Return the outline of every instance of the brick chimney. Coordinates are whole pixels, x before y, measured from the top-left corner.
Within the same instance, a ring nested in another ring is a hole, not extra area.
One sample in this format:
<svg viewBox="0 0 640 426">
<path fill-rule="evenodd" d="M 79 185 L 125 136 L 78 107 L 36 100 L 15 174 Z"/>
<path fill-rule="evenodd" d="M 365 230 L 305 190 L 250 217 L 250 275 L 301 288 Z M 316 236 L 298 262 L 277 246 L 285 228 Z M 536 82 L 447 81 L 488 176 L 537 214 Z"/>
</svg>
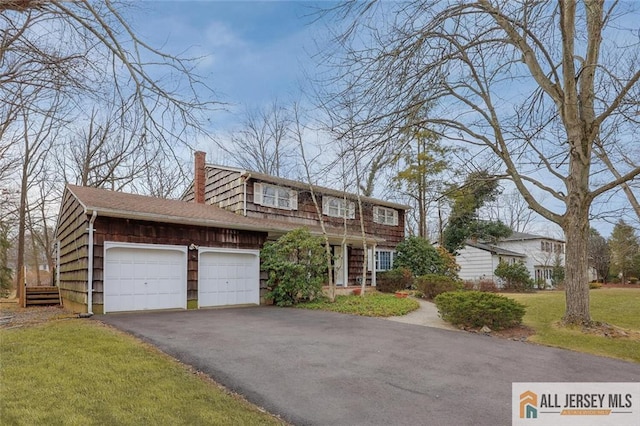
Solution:
<svg viewBox="0 0 640 426">
<path fill-rule="evenodd" d="M 205 188 L 206 178 L 205 163 L 206 153 L 201 151 L 196 151 L 194 155 L 195 162 L 194 185 L 194 200 L 196 203 L 205 204 Z"/>
</svg>

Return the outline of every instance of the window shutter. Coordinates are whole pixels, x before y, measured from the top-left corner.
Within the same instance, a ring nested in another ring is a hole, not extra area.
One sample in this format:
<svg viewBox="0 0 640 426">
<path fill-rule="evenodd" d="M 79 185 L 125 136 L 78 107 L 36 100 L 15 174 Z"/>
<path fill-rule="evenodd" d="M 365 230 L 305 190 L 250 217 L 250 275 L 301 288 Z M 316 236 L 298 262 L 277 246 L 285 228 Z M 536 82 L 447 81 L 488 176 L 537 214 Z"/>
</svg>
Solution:
<svg viewBox="0 0 640 426">
<path fill-rule="evenodd" d="M 350 219 L 355 219 L 355 203 L 353 202 L 348 202 L 346 203 L 347 211 L 347 218 Z"/>
<path fill-rule="evenodd" d="M 367 269 L 368 271 L 372 271 L 373 270 L 374 260 L 373 249 L 368 249 L 367 252 Z"/>
<path fill-rule="evenodd" d="M 263 203 L 262 197 L 263 193 L 263 188 L 261 183 L 254 183 L 254 189 L 253 200 L 254 204 L 257 204 L 262 205 Z"/>
<path fill-rule="evenodd" d="M 394 226 L 398 226 L 399 222 L 399 215 L 397 210 L 393 210 L 393 224 Z"/>
<path fill-rule="evenodd" d="M 297 210 L 298 208 L 298 195 L 297 191 L 293 190 L 291 190 L 289 194 L 290 202 L 290 209 L 293 210 Z"/>
<path fill-rule="evenodd" d="M 330 198 L 322 196 L 322 212 L 324 215 L 328 215 L 329 213 L 329 199 Z"/>
</svg>

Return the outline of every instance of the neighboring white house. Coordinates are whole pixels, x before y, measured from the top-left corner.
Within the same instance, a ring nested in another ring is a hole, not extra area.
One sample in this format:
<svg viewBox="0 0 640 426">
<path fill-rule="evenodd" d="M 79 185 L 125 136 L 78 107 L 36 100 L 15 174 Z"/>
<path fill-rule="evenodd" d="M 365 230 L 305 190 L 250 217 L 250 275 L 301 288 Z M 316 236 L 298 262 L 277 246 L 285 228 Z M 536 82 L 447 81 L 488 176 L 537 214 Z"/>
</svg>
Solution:
<svg viewBox="0 0 640 426">
<path fill-rule="evenodd" d="M 458 275 L 461 279 L 473 281 L 488 280 L 496 281 L 497 279 L 494 272 L 500 261 L 511 263 L 518 261 L 525 261 L 526 255 L 503 249 L 496 246 L 483 243 L 469 241 L 463 249 L 459 250 L 456 260 L 461 268 Z"/>
<path fill-rule="evenodd" d="M 525 264 L 532 278 L 538 282 L 544 280 L 550 287 L 553 268 L 556 264 L 564 265 L 564 258 L 565 244 L 563 240 L 526 233 L 514 232 L 511 236 L 494 243 L 468 241 L 464 248 L 460 249 L 456 260 L 460 266 L 460 279 L 476 281 L 485 279 L 497 281 L 494 272 L 500 260 L 511 263 L 521 261 Z"/>
</svg>

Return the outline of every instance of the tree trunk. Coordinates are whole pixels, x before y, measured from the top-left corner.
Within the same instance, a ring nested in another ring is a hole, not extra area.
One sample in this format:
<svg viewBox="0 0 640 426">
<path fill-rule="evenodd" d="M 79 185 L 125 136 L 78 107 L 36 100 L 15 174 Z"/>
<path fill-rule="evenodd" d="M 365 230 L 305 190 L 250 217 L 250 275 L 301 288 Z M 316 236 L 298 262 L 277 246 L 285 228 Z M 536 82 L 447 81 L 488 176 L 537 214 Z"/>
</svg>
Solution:
<svg viewBox="0 0 640 426">
<path fill-rule="evenodd" d="M 16 297 L 20 306 L 25 308 L 24 291 L 24 285 L 25 277 L 24 264 L 25 242 L 25 213 L 24 209 L 26 204 L 26 185 L 23 185 L 23 191 L 21 192 L 21 196 L 19 218 L 18 243 L 16 265 Z"/>
<path fill-rule="evenodd" d="M 587 266 L 588 262 L 588 239 L 589 231 L 588 210 L 576 209 L 579 211 L 569 211 L 563 226 L 566 240 L 565 266 L 566 311 L 563 320 L 566 324 L 589 324 L 591 321 L 589 305 L 589 291 Z"/>
</svg>

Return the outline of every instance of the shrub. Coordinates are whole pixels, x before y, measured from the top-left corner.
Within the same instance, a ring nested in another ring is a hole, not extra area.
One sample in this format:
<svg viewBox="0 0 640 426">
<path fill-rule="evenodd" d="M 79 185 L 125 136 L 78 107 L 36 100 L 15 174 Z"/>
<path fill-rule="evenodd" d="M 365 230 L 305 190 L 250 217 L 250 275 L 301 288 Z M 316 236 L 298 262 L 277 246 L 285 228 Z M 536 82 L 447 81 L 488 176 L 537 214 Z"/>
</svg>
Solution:
<svg viewBox="0 0 640 426">
<path fill-rule="evenodd" d="M 477 291 L 458 291 L 439 294 L 434 300 L 442 318 L 454 325 L 475 328 L 486 326 L 494 330 L 498 330 L 513 327 L 521 324 L 525 311 L 525 306 L 509 298 L 495 294 Z"/>
<path fill-rule="evenodd" d="M 551 277 L 551 282 L 552 286 L 557 288 L 563 284 L 565 279 L 565 268 L 559 264 L 555 264 L 553 267 Z"/>
<path fill-rule="evenodd" d="M 602 286 L 602 284 L 598 282 L 590 282 L 589 285 L 589 289 L 600 289 Z"/>
<path fill-rule="evenodd" d="M 473 290 L 477 290 L 477 284 L 475 281 L 471 280 L 466 280 L 463 282 L 463 286 L 464 290 L 470 291 Z"/>
<path fill-rule="evenodd" d="M 494 293 L 500 291 L 493 280 L 480 280 L 478 283 L 478 290 L 484 292 L 492 292 Z"/>
<path fill-rule="evenodd" d="M 415 286 L 417 290 L 423 293 L 425 298 L 432 299 L 441 293 L 460 290 L 462 289 L 462 284 L 447 276 L 433 274 L 429 274 L 416 278 L 415 282 Z"/>
<path fill-rule="evenodd" d="M 413 282 L 413 277 L 411 271 L 406 268 L 399 268 L 379 273 L 376 278 L 376 289 L 381 292 L 388 293 L 392 293 L 410 288 Z"/>
<path fill-rule="evenodd" d="M 460 271 L 460 267 L 456 261 L 456 257 L 445 249 L 444 247 L 437 247 L 436 250 L 443 262 L 442 268 L 439 272 L 439 274 L 458 280 L 458 272 Z"/>
<path fill-rule="evenodd" d="M 305 300 L 312 300 L 322 294 L 322 288 L 326 275 L 326 261 L 323 240 L 319 237 L 314 237 L 306 229 L 297 229 L 284 235 L 274 242 L 267 242 L 261 252 L 262 270 L 269 272 L 267 284 L 270 290 L 266 296 L 271 299 L 279 306 L 289 306 Z"/>
<path fill-rule="evenodd" d="M 399 243 L 396 248 L 396 255 L 394 261 L 394 266 L 406 268 L 410 270 L 414 276 L 419 276 L 429 274 L 442 274 L 445 269 L 445 262 L 436 249 L 426 239 L 414 236 L 411 236 Z"/>
<path fill-rule="evenodd" d="M 547 285 L 546 279 L 542 278 L 536 278 L 534 282 L 535 282 L 535 285 L 536 289 L 541 290 L 542 290 L 546 289 Z"/>
<path fill-rule="evenodd" d="M 495 275 L 505 281 L 504 289 L 515 291 L 527 291 L 533 289 L 533 283 L 528 270 L 523 262 L 517 262 L 510 264 L 501 261 L 495 271 Z"/>
</svg>

